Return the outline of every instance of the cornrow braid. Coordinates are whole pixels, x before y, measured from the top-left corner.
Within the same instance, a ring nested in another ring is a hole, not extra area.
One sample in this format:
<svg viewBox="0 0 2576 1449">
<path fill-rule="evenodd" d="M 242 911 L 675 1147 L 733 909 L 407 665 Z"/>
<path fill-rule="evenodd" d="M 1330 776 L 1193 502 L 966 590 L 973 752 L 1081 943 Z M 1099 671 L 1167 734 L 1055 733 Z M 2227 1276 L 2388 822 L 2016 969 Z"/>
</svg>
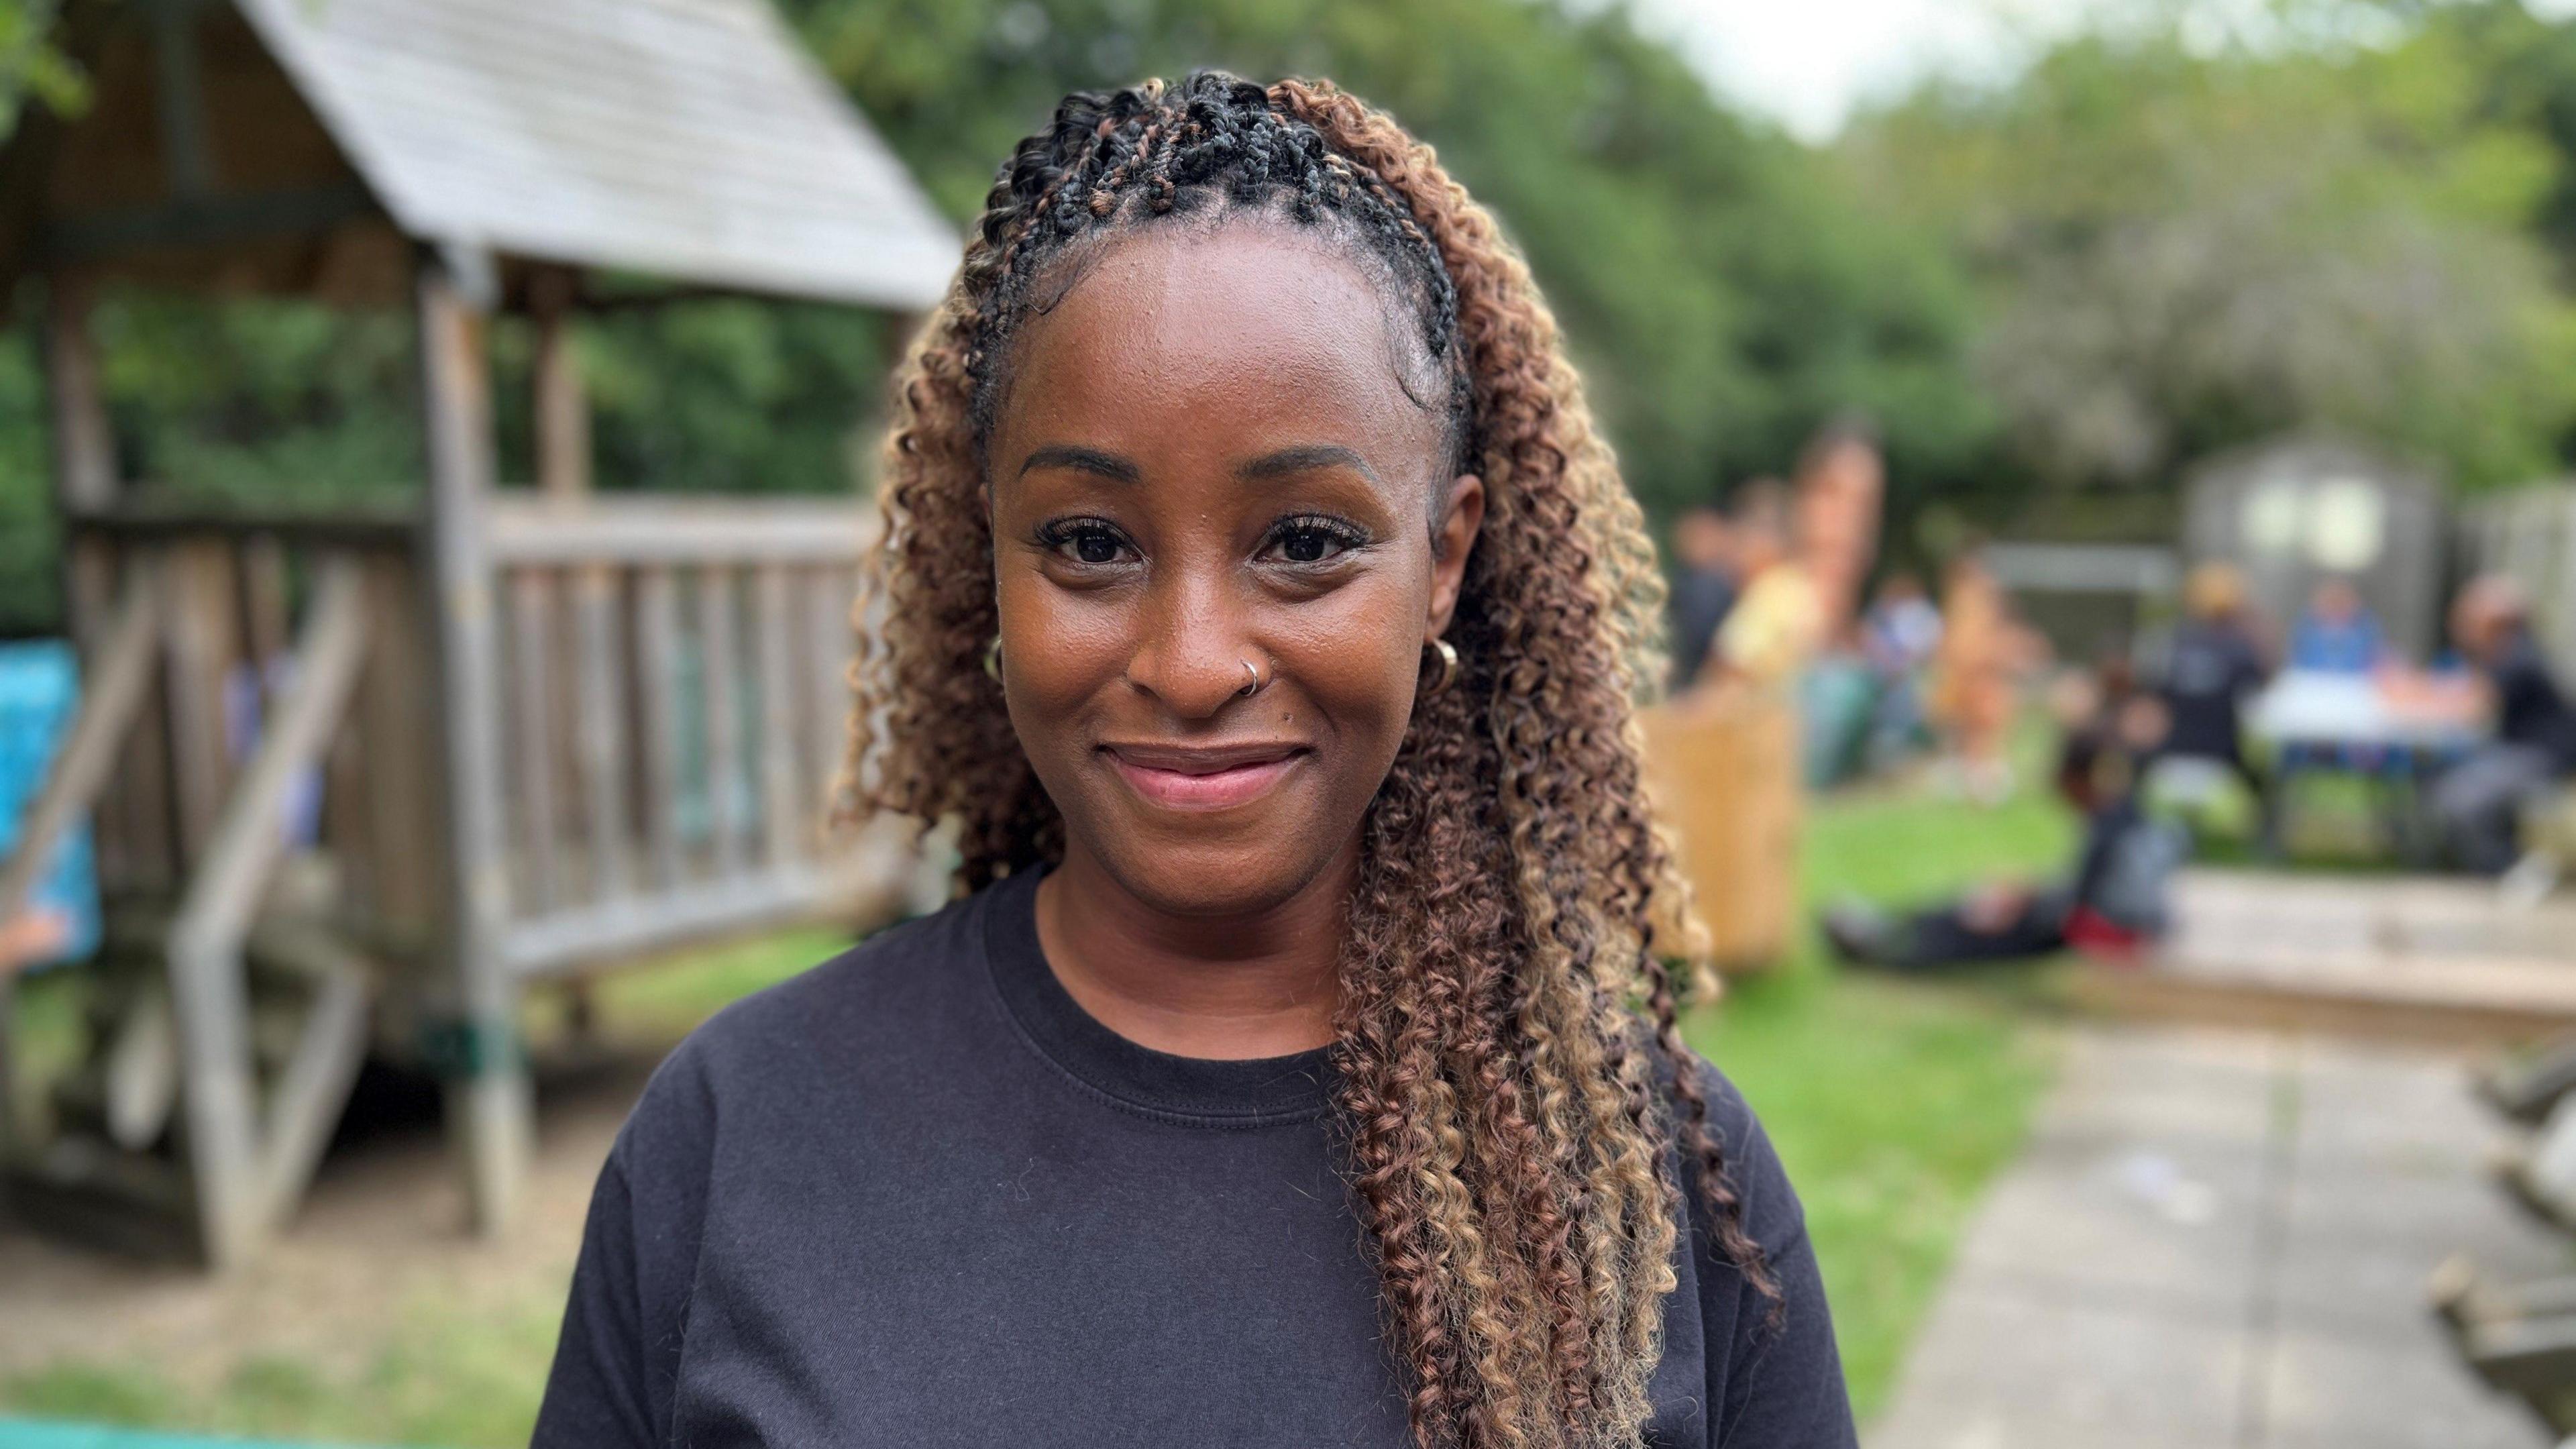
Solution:
<svg viewBox="0 0 2576 1449">
<path fill-rule="evenodd" d="M 979 656 L 996 627 L 983 460 L 1021 326 L 1069 290 L 1104 239 L 1125 230 L 1256 215 L 1322 235 L 1365 263 L 1413 325 L 1406 391 L 1447 420 L 1456 468 L 1483 478 L 1488 508 L 1447 636 L 1461 657 L 1450 688 L 1421 696 L 1396 759 L 1365 820 L 1338 981 L 1335 1142 L 1380 1275 L 1389 1341 L 1401 1354 L 1409 1416 L 1422 1449 L 1630 1449 L 1639 1442 L 1692 1187 L 1717 1255 L 1777 1311 L 1781 1295 L 1742 1222 L 1697 1062 L 1677 1029 L 1684 976 L 1660 958 L 1692 952 L 1687 900 L 1644 797 L 1634 699 L 1662 670 L 1651 645 L 1663 598 L 1650 543 L 1527 271 L 1490 219 L 1394 121 L 1328 86 L 1290 80 L 1265 89 L 1219 72 L 1070 97 L 1001 167 L 950 295 L 915 340 L 901 371 L 880 499 L 886 525 L 869 559 L 851 721 L 839 806 L 845 817 L 879 810 L 959 823 L 960 884 L 968 890 L 1063 857 L 1063 822 L 1029 767 Z"/>
<path fill-rule="evenodd" d="M 977 445 L 989 438 L 1013 337 L 1032 312 L 1042 309 L 1063 258 L 1085 241 L 1151 216 L 1219 216 L 1270 206 L 1304 227 L 1334 227 L 1356 241 L 1398 298 L 1418 319 L 1419 343 L 1445 394 L 1430 400 L 1449 420 L 1453 463 L 1463 462 L 1471 445 L 1472 394 L 1458 333 L 1458 295 L 1437 248 L 1407 202 L 1372 172 L 1330 148 L 1317 129 L 1271 105 L 1266 90 L 1220 72 L 1200 71 L 1172 90 L 1155 81 L 1112 93 L 1079 92 L 1065 98 L 1050 126 L 1021 143 L 988 198 L 982 236 L 1000 252 L 975 310 L 966 353 Z"/>
</svg>

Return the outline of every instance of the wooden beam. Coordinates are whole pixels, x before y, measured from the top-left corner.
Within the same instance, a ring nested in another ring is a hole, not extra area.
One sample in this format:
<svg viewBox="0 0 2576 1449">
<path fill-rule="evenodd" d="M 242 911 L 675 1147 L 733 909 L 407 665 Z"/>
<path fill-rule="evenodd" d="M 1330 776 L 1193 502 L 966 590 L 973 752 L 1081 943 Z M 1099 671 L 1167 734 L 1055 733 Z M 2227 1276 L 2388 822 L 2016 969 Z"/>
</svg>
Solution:
<svg viewBox="0 0 2576 1449">
<path fill-rule="evenodd" d="M 326 232 L 346 221 L 381 214 L 373 196 L 361 185 L 344 183 L 314 188 L 265 193 L 207 196 L 202 199 L 60 217 L 48 224 L 40 237 L 41 256 L 58 266 L 98 263 L 152 251 L 213 249 L 245 242 Z"/>
<path fill-rule="evenodd" d="M 800 857 L 815 813 L 814 795 L 799 789 L 798 735 L 793 641 L 794 620 L 790 610 L 789 580 L 784 565 L 770 564 L 759 567 L 753 576 L 755 666 L 760 713 L 759 759 L 766 862 L 773 868 L 788 865 Z"/>
<path fill-rule="evenodd" d="M 295 684 L 270 720 L 194 874 L 168 937 L 170 987 L 181 1040 L 190 1164 L 196 1182 L 200 1231 L 210 1263 L 219 1270 L 240 1265 L 255 1251 L 268 1225 L 268 1193 L 262 1169 L 242 950 L 269 874 L 285 848 L 285 815 L 299 774 L 319 760 L 353 693 L 367 638 L 362 580 L 355 563 L 344 559 L 327 564 L 298 646 Z"/>
<path fill-rule="evenodd" d="M 645 787 L 644 817 L 652 886 L 662 892 L 678 886 L 682 878 L 677 819 L 681 774 L 678 722 L 681 684 L 678 663 L 678 621 L 675 580 L 669 568 L 648 566 L 639 573 L 636 598 L 636 621 L 640 741 Z"/>
<path fill-rule="evenodd" d="M 155 105 L 166 180 L 172 195 L 193 200 L 213 190 L 214 174 L 207 134 L 198 39 L 199 7 L 190 0 L 153 0 L 148 9 L 156 67 Z"/>
<path fill-rule="evenodd" d="M 736 657 L 738 636 L 734 571 L 720 565 L 703 568 L 696 583 L 706 750 L 705 768 L 714 873 L 720 878 L 740 873 L 743 863 L 743 766 Z"/>
<path fill-rule="evenodd" d="M 94 285 L 76 273 L 58 270 L 49 275 L 45 310 L 44 359 L 50 409 L 55 501 L 67 517 L 112 506 L 117 498 L 118 464 L 91 322 L 95 301 Z"/>
<path fill-rule="evenodd" d="M 538 267 L 529 281 L 529 303 L 537 334 L 533 376 L 537 487 L 550 502 L 571 503 L 588 496 L 592 485 L 592 444 L 589 407 L 579 356 L 571 334 L 571 310 L 578 288 L 578 275 L 559 267 Z"/>
<path fill-rule="evenodd" d="M 516 1213 L 532 1138 L 532 1102 L 516 1026 L 517 985 L 498 955 L 508 904 L 501 803 L 498 662 L 494 636 L 492 563 L 485 548 L 485 514 L 493 484 L 493 435 L 484 318 L 443 262 L 426 262 L 420 271 L 418 309 L 430 474 L 431 540 L 428 584 L 439 644 L 441 750 L 451 899 L 447 914 L 451 1004 L 462 1048 L 448 1085 L 448 1121 L 461 1149 L 471 1220 L 483 1232 L 499 1232 Z"/>
<path fill-rule="evenodd" d="M 602 566 L 581 569 L 575 581 L 577 755 L 585 806 L 592 901 L 611 901 L 629 892 L 627 801 L 629 779 L 625 725 L 624 655 L 617 630 L 617 578 Z"/>
<path fill-rule="evenodd" d="M 362 1063 L 368 1039 L 371 994 L 368 964 L 332 937 L 315 930 L 259 942 L 263 954 L 284 956 L 315 982 L 313 998 L 292 1055 L 276 1087 L 264 1126 L 260 1185 L 263 1221 L 274 1231 L 290 1220 L 323 1156 Z"/>
<path fill-rule="evenodd" d="M 855 565 L 878 525 L 873 509 L 838 499 L 754 498 L 728 499 L 624 498 L 596 497 L 574 510 L 516 498 L 495 499 L 488 508 L 488 541 L 495 561 L 508 564 L 558 564 L 690 565 L 715 562 Z"/>
<path fill-rule="evenodd" d="M 558 863 L 563 847 L 555 809 L 553 701 L 556 679 L 553 662 L 555 577 L 549 570 L 522 567 L 508 573 L 509 653 L 512 668 L 509 764 L 513 766 L 512 791 L 518 805 L 521 845 L 512 873 L 521 890 L 521 909 L 537 915 L 552 909 L 558 902 Z"/>
</svg>

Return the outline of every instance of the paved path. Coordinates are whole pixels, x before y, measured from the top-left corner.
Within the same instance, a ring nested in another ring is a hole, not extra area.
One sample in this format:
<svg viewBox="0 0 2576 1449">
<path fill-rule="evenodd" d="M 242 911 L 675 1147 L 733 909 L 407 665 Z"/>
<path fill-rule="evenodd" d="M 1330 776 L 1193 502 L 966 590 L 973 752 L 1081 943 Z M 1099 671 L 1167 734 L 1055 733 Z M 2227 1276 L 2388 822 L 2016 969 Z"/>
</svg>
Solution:
<svg viewBox="0 0 2576 1449">
<path fill-rule="evenodd" d="M 2533 1418 L 2459 1369 L 2424 1308 L 2424 1281 L 2446 1254 L 2462 1249 L 2505 1278 L 2567 1269 L 2567 1244 L 2523 1221 L 2486 1178 L 2486 1158 L 2500 1130 L 2466 1092 L 2462 1059 L 2326 1041 L 2210 1032 L 2084 1029 L 2070 1041 L 2063 1075 L 2024 1154 L 1973 1221 L 1950 1279 L 1917 1340 L 1892 1407 L 1865 1438 L 1870 1449 L 2536 1449 L 2551 1442 Z"/>
</svg>

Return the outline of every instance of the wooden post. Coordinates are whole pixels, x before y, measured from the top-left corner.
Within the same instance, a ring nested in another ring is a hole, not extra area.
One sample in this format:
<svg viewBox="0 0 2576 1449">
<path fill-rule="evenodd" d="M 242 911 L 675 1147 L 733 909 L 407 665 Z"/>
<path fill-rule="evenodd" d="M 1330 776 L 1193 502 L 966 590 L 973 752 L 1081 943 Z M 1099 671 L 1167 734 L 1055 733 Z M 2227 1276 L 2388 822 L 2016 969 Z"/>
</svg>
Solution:
<svg viewBox="0 0 2576 1449">
<path fill-rule="evenodd" d="M 793 659 L 793 620 L 786 566 L 774 562 L 761 565 L 753 575 L 755 654 L 761 722 L 758 743 L 766 863 L 775 870 L 796 861 L 815 812 L 813 798 L 800 792 Z"/>
<path fill-rule="evenodd" d="M 678 629 L 675 580 L 669 567 L 656 565 L 643 569 L 638 580 L 636 619 L 640 740 L 646 788 L 644 816 L 653 887 L 666 891 L 680 884 L 682 874 L 677 825 L 680 788 Z"/>
<path fill-rule="evenodd" d="M 514 1214 L 532 1138 L 532 1103 L 515 1022 L 518 992 L 500 951 L 507 899 L 501 784 L 492 568 L 486 554 L 484 513 L 493 481 L 493 438 L 484 319 L 440 262 L 424 261 L 419 282 L 418 311 L 430 480 L 430 589 L 439 649 L 441 733 L 451 898 L 446 946 L 452 979 L 455 1057 L 448 1083 L 447 1112 L 464 1175 L 471 1221 L 480 1232 L 499 1231 Z"/>
<path fill-rule="evenodd" d="M 737 632 L 733 572 L 718 563 L 700 569 L 697 590 L 706 744 L 706 782 L 715 876 L 726 879 L 742 871 L 744 853 L 742 771 L 739 700 L 735 661 Z"/>
<path fill-rule="evenodd" d="M 557 267 L 542 267 L 530 278 L 529 300 L 537 331 L 534 365 L 534 423 L 537 481 L 541 491 L 550 502 L 576 502 L 588 495 L 592 483 L 591 430 L 584 380 L 568 326 L 578 280 L 572 271 Z"/>
</svg>

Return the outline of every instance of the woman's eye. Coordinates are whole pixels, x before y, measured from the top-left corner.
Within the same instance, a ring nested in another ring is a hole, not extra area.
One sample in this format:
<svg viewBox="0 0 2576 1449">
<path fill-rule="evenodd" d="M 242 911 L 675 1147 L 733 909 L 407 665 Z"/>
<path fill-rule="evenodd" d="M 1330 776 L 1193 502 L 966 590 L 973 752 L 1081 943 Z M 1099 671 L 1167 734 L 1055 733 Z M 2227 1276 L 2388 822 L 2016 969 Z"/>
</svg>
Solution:
<svg viewBox="0 0 2576 1449">
<path fill-rule="evenodd" d="M 1311 564 L 1327 561 L 1365 542 L 1346 528 L 1318 521 L 1289 523 L 1274 531 L 1269 548 L 1278 558 L 1290 563 Z"/>
<path fill-rule="evenodd" d="M 1125 538 L 1115 529 L 1102 522 L 1086 522 L 1077 520 L 1049 526 L 1040 532 L 1040 542 L 1047 548 L 1071 562 L 1091 566 L 1103 566 L 1118 563 L 1129 551 Z"/>
</svg>

